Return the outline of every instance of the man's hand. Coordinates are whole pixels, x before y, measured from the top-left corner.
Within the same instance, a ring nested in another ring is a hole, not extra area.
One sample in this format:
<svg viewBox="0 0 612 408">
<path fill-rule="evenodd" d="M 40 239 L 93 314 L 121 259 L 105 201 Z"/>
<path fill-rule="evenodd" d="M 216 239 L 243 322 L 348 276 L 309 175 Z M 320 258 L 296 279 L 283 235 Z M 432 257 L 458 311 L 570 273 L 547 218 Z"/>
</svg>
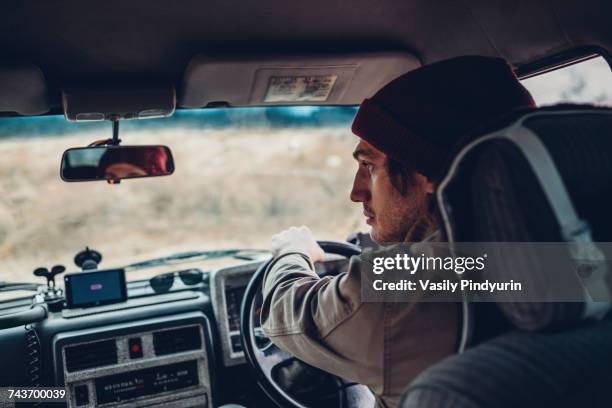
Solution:
<svg viewBox="0 0 612 408">
<path fill-rule="evenodd" d="M 292 227 L 273 236 L 271 242 L 271 250 L 274 256 L 278 256 L 290 252 L 298 252 L 303 253 L 309 256 L 312 262 L 322 261 L 324 257 L 324 252 L 320 246 L 318 245 L 309 228 L 305 226 L 299 227 Z"/>
</svg>

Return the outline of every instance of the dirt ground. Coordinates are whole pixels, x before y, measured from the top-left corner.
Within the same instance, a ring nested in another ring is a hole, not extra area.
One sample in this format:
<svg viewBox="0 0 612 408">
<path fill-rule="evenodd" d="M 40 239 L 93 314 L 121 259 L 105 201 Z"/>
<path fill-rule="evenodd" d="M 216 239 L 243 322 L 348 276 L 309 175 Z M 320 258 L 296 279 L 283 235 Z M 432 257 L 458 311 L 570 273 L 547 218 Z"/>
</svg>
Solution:
<svg viewBox="0 0 612 408">
<path fill-rule="evenodd" d="M 71 259 L 86 246 L 99 250 L 105 256 L 101 267 L 111 267 L 180 251 L 235 247 L 266 247 L 272 234 L 291 225 L 309 225 L 321 239 L 343 239 L 351 232 L 365 229 L 360 206 L 348 199 L 355 167 L 351 154 L 356 140 L 347 128 L 330 128 L 201 130 L 190 128 L 133 131 L 123 135 L 124 144 L 167 144 L 174 153 L 176 173 L 168 177 L 124 181 L 118 185 L 110 185 L 104 182 L 66 183 L 59 179 L 60 157 L 65 148 L 85 145 L 94 140 L 108 137 L 108 131 L 89 132 L 67 136 L 48 136 L 23 139 L 0 139 L 0 229 L 0 281 L 33 281 L 32 271 L 35 267 L 63 264 L 71 271 L 78 270 Z"/>
</svg>

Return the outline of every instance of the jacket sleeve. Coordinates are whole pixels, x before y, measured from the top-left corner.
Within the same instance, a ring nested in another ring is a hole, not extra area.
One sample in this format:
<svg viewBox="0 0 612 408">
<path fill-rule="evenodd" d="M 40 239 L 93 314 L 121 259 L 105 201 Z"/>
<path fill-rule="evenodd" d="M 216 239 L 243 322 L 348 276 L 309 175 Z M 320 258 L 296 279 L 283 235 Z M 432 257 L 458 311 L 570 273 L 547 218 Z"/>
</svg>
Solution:
<svg viewBox="0 0 612 408">
<path fill-rule="evenodd" d="M 261 319 L 263 330 L 277 346 L 289 352 L 305 362 L 337 375 L 368 385 L 377 393 L 382 392 L 383 342 L 383 319 L 380 313 L 382 304 L 362 304 L 360 300 L 360 257 L 351 258 L 348 272 L 337 276 L 320 278 L 315 272 L 309 258 L 302 253 L 290 253 L 277 258 L 265 273 L 263 284 L 263 305 Z"/>
</svg>

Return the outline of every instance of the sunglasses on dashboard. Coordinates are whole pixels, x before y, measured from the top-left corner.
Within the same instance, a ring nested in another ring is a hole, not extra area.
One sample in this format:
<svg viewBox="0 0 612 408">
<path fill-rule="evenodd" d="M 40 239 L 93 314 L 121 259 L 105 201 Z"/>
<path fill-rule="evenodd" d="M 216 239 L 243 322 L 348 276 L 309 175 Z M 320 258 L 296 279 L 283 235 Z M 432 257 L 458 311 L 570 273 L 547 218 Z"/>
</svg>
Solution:
<svg viewBox="0 0 612 408">
<path fill-rule="evenodd" d="M 187 286 L 199 284 L 203 282 L 203 272 L 198 269 L 188 269 L 185 270 L 161 274 L 154 277 L 149 280 L 149 284 L 155 293 L 164 293 L 170 290 L 174 283 L 175 276 L 178 276 L 182 283 Z"/>
</svg>

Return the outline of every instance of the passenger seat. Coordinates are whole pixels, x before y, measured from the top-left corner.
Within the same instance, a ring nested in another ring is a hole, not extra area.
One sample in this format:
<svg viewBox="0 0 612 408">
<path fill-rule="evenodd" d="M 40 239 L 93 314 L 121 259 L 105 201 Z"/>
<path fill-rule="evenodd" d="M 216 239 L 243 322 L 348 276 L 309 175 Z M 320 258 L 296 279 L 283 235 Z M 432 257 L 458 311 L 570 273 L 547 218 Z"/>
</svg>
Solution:
<svg viewBox="0 0 612 408">
<path fill-rule="evenodd" d="M 522 112 L 491 126 L 457 155 L 438 192 L 438 198 L 449 242 L 553 242 L 578 240 L 582 242 L 612 242 L 612 109 L 575 105 L 564 105 Z M 404 408 L 462 408 L 567 406 L 596 407 L 612 407 L 612 320 L 609 314 L 609 303 L 551 302 L 508 302 L 496 304 L 473 303 L 466 298 L 463 305 L 464 316 L 460 354 L 446 359 L 425 371 L 409 385 L 400 405 Z M 609 271 L 600 268 L 592 278 L 593 287 L 608 300 L 610 291 Z M 543 273 L 543 282 L 557 277 Z M 517 271 L 506 270 L 510 277 Z"/>
</svg>

